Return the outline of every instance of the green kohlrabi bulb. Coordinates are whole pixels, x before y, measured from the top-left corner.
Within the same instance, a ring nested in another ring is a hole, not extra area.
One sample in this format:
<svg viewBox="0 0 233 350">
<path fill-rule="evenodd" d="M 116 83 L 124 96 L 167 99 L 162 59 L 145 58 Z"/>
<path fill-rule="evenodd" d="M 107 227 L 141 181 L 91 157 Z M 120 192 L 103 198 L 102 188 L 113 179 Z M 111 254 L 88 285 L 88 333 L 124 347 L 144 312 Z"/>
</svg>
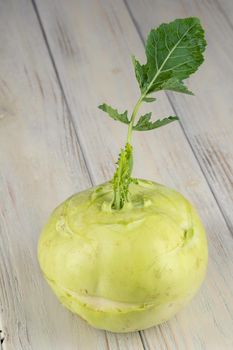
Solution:
<svg viewBox="0 0 233 350">
<path fill-rule="evenodd" d="M 46 279 L 60 301 L 69 309 L 80 316 L 94 327 L 115 332 L 127 332 L 145 329 L 168 320 L 192 298 L 200 286 L 205 274 L 207 262 L 207 243 L 204 230 L 196 211 L 182 195 L 175 191 L 156 183 L 139 179 L 137 184 L 131 183 L 129 187 L 130 201 L 120 210 L 112 210 L 113 189 L 110 182 L 74 195 L 61 204 L 52 214 L 40 237 L 38 252 L 40 265 Z"/>
</svg>

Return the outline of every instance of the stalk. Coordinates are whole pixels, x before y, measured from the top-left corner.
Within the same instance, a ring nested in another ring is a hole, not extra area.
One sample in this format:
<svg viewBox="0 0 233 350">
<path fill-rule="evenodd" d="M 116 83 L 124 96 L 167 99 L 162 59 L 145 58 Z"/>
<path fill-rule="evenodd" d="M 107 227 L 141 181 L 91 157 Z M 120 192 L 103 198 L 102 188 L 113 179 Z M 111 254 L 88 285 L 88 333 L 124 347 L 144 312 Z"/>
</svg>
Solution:
<svg viewBox="0 0 233 350">
<path fill-rule="evenodd" d="M 127 138 L 126 143 L 131 144 L 132 140 L 132 132 L 135 119 L 136 116 L 140 107 L 142 100 L 144 96 L 145 95 L 141 95 L 141 96 L 137 102 L 133 110 L 130 121 L 128 128 Z"/>
<path fill-rule="evenodd" d="M 154 29 L 149 33 L 146 43 L 145 52 L 147 60 L 145 64 L 141 64 L 133 55 L 132 60 L 136 77 L 140 88 L 141 94 L 132 112 L 131 118 L 128 118 L 128 110 L 120 113 L 115 109 L 105 103 L 98 107 L 105 112 L 113 119 L 128 125 L 127 137 L 125 146 L 120 152 L 115 172 L 112 181 L 114 195 L 112 203 L 112 209 L 119 210 L 123 208 L 126 203 L 130 201 L 129 187 L 130 183 L 138 181 L 131 177 L 133 165 L 132 130 L 143 131 L 148 131 L 168 124 L 178 119 L 177 115 L 151 121 L 152 111 L 141 116 L 135 125 L 135 119 L 142 102 L 153 102 L 155 99 L 148 96 L 152 93 L 164 90 L 169 90 L 190 95 L 194 94 L 184 85 L 183 80 L 187 78 L 196 71 L 204 59 L 203 53 L 206 47 L 206 43 L 203 29 L 198 18 L 190 17 L 191 18 L 178 19 L 170 23 L 165 23 Z"/>
<path fill-rule="evenodd" d="M 124 207 L 125 203 L 129 202 L 129 187 L 130 183 L 134 180 L 131 176 L 133 168 L 133 157 L 132 138 L 132 134 L 134 123 L 136 117 L 141 104 L 144 97 L 144 95 L 141 95 L 134 108 L 129 122 L 126 143 L 124 149 L 121 149 L 118 159 L 117 163 L 117 167 L 112 180 L 113 185 L 114 195 L 112 206 L 112 209 L 119 210 Z"/>
</svg>

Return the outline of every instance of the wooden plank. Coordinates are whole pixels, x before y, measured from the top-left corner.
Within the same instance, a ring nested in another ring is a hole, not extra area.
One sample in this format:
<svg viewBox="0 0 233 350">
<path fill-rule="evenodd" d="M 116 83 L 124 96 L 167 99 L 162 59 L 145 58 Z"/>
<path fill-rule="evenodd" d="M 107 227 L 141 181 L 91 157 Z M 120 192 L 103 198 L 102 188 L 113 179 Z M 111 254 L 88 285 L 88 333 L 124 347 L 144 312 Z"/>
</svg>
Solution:
<svg viewBox="0 0 233 350">
<path fill-rule="evenodd" d="M 0 308 L 2 325 L 6 338 L 3 344 L 4 350 L 55 350 L 118 349 L 143 349 L 138 333 L 120 336 L 108 335 L 89 326 L 60 305 L 43 279 L 38 267 L 36 247 L 39 233 L 52 209 L 60 202 L 73 193 L 89 187 L 91 184 L 81 150 L 52 66 L 47 51 L 32 4 L 27 1 L 14 1 L 0 2 L 0 30 L 1 34 L 0 67 L 0 188 L 0 235 L 1 239 L 0 250 Z"/>
<path fill-rule="evenodd" d="M 168 22 L 175 18 L 191 16 L 199 16 L 205 28 L 208 44 L 205 62 L 197 74 L 190 78 L 189 88 L 196 94 L 196 98 L 191 98 L 168 92 L 168 96 L 177 113 L 180 117 L 185 132 L 217 201 L 226 219 L 228 225 L 233 234 L 233 181 L 232 177 L 233 169 L 233 155 L 232 151 L 233 125 L 232 119 L 233 103 L 232 97 L 233 85 L 232 77 L 233 71 L 233 65 L 232 56 L 233 52 L 232 43 L 233 28 L 226 19 L 226 13 L 220 9 L 225 3 L 212 0 L 199 2 L 192 0 L 187 1 L 175 0 L 157 0 L 133 1 L 127 0 L 128 7 L 141 35 L 145 39 L 149 30 L 163 22 Z M 225 1 L 226 9 L 230 19 L 233 11 L 232 1 Z"/>
<path fill-rule="evenodd" d="M 102 182 L 111 176 L 119 145 L 124 141 L 122 135 L 125 131 L 124 127 L 107 119 L 95 107 L 105 100 L 121 108 L 132 107 L 138 94 L 129 57 L 131 53 L 142 56 L 143 48 L 124 4 L 120 1 L 99 1 L 69 0 L 64 3 L 62 0 L 39 0 L 37 4 L 39 13 L 72 114 L 90 170 L 95 182 Z M 232 290 L 233 282 L 232 249 L 232 238 L 221 213 L 182 131 L 177 123 L 155 132 L 135 135 L 135 175 L 166 183 L 180 190 L 192 200 L 198 208 L 208 232 L 210 255 L 210 261 L 207 278 L 201 291 L 192 303 L 172 320 L 162 326 L 143 332 L 146 349 L 179 349 L 232 349 L 233 344 L 232 331 L 232 317 L 230 310 L 233 301 Z M 166 96 L 161 93 L 158 97 L 159 102 L 153 109 L 155 115 L 171 114 L 172 110 Z M 201 96 L 197 94 L 195 105 L 199 105 Z M 199 74 L 198 89 L 201 84 Z"/>
</svg>

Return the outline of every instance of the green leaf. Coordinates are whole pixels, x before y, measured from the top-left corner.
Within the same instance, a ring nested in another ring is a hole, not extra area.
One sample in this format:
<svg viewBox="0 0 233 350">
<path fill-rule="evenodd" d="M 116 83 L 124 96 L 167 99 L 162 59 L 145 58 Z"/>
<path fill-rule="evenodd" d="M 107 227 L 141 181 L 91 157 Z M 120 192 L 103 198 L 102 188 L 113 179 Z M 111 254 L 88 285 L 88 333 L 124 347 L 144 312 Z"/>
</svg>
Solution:
<svg viewBox="0 0 233 350">
<path fill-rule="evenodd" d="M 139 63 L 135 57 L 136 56 L 132 56 L 132 64 L 133 62 L 136 78 L 137 79 L 140 89 L 142 90 L 144 82 L 147 79 L 146 72 L 143 66 Z"/>
<path fill-rule="evenodd" d="M 156 98 L 150 97 L 144 97 L 143 100 L 145 102 L 149 102 L 147 103 L 153 102 L 157 99 Z"/>
<path fill-rule="evenodd" d="M 184 83 L 180 81 L 176 78 L 174 77 L 169 79 L 162 84 L 162 89 L 165 90 L 169 90 L 177 92 L 185 93 L 191 95 L 195 95 L 183 84 Z"/>
<path fill-rule="evenodd" d="M 118 109 L 114 109 L 110 106 L 104 103 L 104 104 L 98 106 L 98 108 L 107 113 L 112 119 L 117 120 L 123 123 L 128 124 L 129 124 L 128 113 L 126 110 L 124 113 L 120 113 L 116 110 Z"/>
<path fill-rule="evenodd" d="M 147 61 L 145 65 L 142 65 L 136 60 L 135 68 L 137 80 L 140 78 L 140 89 L 145 95 L 151 92 L 168 89 L 171 90 L 190 94 L 191 92 L 183 85 L 182 81 L 187 78 L 196 71 L 204 59 L 203 54 L 206 46 L 206 42 L 204 36 L 204 31 L 201 26 L 199 18 L 191 17 L 190 18 L 178 19 L 170 23 L 161 25 L 156 29 L 152 29 L 148 36 L 146 44 L 146 51 Z"/>
<path fill-rule="evenodd" d="M 168 124 L 174 121 L 180 119 L 176 116 L 170 116 L 161 120 L 159 119 L 153 122 L 150 121 L 152 113 L 150 112 L 140 117 L 136 125 L 134 127 L 133 125 L 133 130 L 141 131 L 145 131 L 154 129 Z"/>
</svg>

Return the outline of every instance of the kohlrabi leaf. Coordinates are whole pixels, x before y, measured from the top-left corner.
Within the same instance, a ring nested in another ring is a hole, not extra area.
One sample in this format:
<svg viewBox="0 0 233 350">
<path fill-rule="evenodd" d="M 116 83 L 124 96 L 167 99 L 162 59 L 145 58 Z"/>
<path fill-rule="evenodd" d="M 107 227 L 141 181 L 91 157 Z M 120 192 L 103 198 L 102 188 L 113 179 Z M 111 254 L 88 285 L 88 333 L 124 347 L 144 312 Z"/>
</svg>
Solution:
<svg viewBox="0 0 233 350">
<path fill-rule="evenodd" d="M 116 110 L 118 109 L 114 109 L 110 106 L 104 103 L 104 104 L 98 106 L 98 108 L 107 113 L 112 119 L 117 120 L 123 123 L 128 124 L 129 124 L 128 113 L 126 110 L 124 113 L 120 113 Z"/>
<path fill-rule="evenodd" d="M 178 80 L 178 79 L 174 77 L 169 79 L 162 84 L 162 90 L 169 90 L 177 92 L 185 93 L 191 95 L 193 95 L 193 93 L 189 90 L 188 89 L 183 83 L 183 82 Z"/>
<path fill-rule="evenodd" d="M 150 97 L 144 97 L 143 100 L 143 102 L 149 102 L 147 103 L 153 102 L 157 99 L 156 98 Z"/>
<path fill-rule="evenodd" d="M 147 78 L 146 72 L 144 68 L 144 66 L 142 66 L 134 56 L 132 56 L 132 60 L 134 67 L 135 73 L 140 89 L 142 90 L 144 84 Z"/>
<path fill-rule="evenodd" d="M 134 65 L 136 75 L 142 94 L 146 95 L 148 93 L 160 90 L 168 89 L 169 85 L 171 90 L 180 92 L 189 93 L 183 84 L 181 80 L 188 78 L 191 74 L 195 72 L 203 61 L 203 51 L 205 50 L 206 42 L 204 36 L 204 32 L 201 26 L 199 19 L 191 16 L 190 18 L 178 19 L 170 23 L 161 25 L 156 29 L 152 29 L 148 36 L 146 44 L 146 51 L 147 61 L 145 65 L 141 65 L 134 57 Z"/>
<path fill-rule="evenodd" d="M 180 119 L 176 116 L 170 116 L 161 120 L 159 119 L 153 122 L 150 120 L 151 118 L 152 113 L 150 112 L 140 117 L 137 123 L 133 128 L 133 130 L 140 131 L 146 131 L 161 127 L 174 121 Z"/>
</svg>

